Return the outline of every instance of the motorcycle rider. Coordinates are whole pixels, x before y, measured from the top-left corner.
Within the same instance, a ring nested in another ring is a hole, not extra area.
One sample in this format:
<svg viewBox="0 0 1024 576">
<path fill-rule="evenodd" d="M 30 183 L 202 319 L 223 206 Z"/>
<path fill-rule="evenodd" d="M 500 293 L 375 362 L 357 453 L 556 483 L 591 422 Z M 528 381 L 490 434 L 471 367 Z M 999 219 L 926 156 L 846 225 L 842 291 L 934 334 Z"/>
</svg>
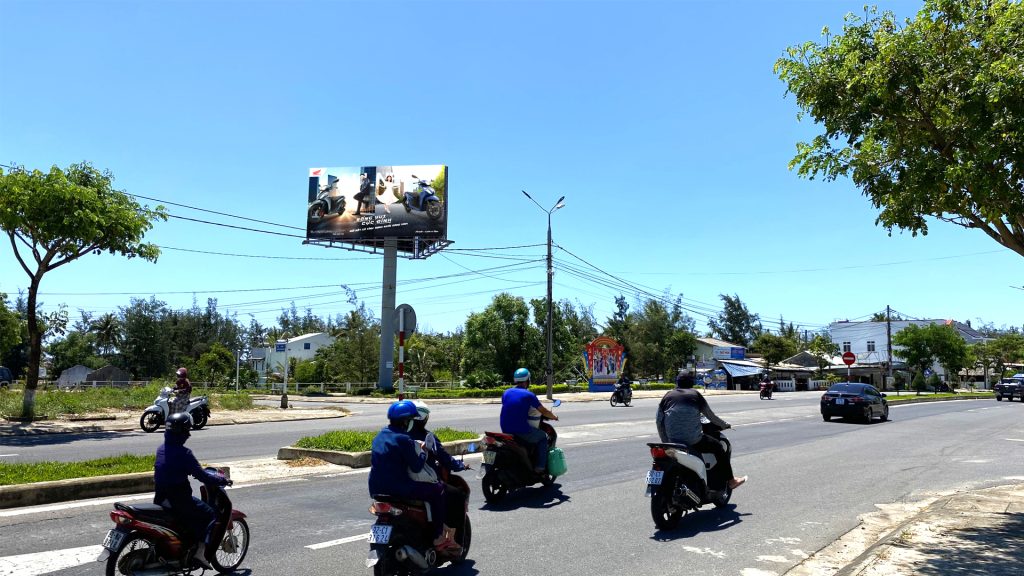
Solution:
<svg viewBox="0 0 1024 576">
<path fill-rule="evenodd" d="M 224 477 L 205 471 L 185 443 L 190 436 L 191 421 L 188 415 L 180 412 L 170 415 L 166 425 L 164 443 L 157 449 L 154 469 L 155 491 L 154 502 L 170 512 L 178 522 L 187 527 L 198 541 L 194 559 L 206 569 L 212 569 L 206 557 L 206 548 L 216 517 L 215 511 L 206 503 L 192 496 L 191 486 L 188 477 L 192 476 L 205 484 L 221 486 L 230 483 Z"/>
<path fill-rule="evenodd" d="M 457 546 L 452 539 L 445 540 L 443 533 L 443 512 L 445 508 L 444 483 L 437 481 L 436 475 L 427 464 L 428 455 L 422 441 L 415 441 L 410 436 L 414 420 L 418 415 L 415 404 L 408 400 L 402 400 L 392 404 L 387 411 L 389 425 L 381 429 L 371 444 L 371 464 L 368 481 L 370 495 L 384 494 L 407 499 L 423 500 L 429 504 L 432 510 L 431 519 L 435 547 L 440 549 Z"/>
<path fill-rule="evenodd" d="M 528 389 L 531 377 L 528 368 L 518 368 L 514 374 L 514 386 L 503 392 L 500 425 L 503 433 L 512 435 L 525 444 L 534 446 L 535 452 L 534 472 L 541 475 L 547 470 L 548 438 L 546 433 L 539 428 L 541 415 L 556 422 L 558 418 L 553 412 L 542 406 L 536 395 Z"/>
<path fill-rule="evenodd" d="M 360 187 L 358 192 L 353 197 L 357 202 L 356 207 L 355 216 L 359 216 L 364 209 L 365 204 L 365 211 L 369 213 L 373 210 L 374 195 L 374 189 L 373 182 L 368 178 L 368 174 L 364 172 L 360 176 Z"/>
<path fill-rule="evenodd" d="M 188 370 L 184 367 L 179 367 L 176 372 L 177 379 L 174 390 L 175 395 L 170 399 L 168 408 L 171 414 L 178 413 L 183 413 L 188 415 L 188 409 L 190 402 L 190 395 L 192 390 L 192 386 L 188 378 Z"/>
<path fill-rule="evenodd" d="M 747 476 L 735 477 L 732 468 L 731 463 L 725 449 L 719 441 L 703 433 L 701 419 L 702 414 L 715 425 L 723 429 L 732 428 L 729 424 L 714 414 L 704 397 L 694 387 L 694 375 L 688 372 L 677 375 L 676 388 L 667 392 L 660 402 L 656 417 L 656 424 L 661 442 L 678 443 L 685 444 L 703 452 L 714 454 L 726 477 L 731 479 L 727 482 L 730 488 L 734 490 L 746 482 Z"/>
<path fill-rule="evenodd" d="M 760 384 L 762 391 L 762 395 L 771 400 L 774 388 L 774 382 L 770 380 L 766 375 Z"/>
<path fill-rule="evenodd" d="M 443 467 L 450 472 L 458 472 L 468 469 L 464 462 L 454 459 L 444 448 L 440 440 L 426 429 L 430 414 L 430 410 L 426 403 L 415 399 L 412 403 L 416 406 L 417 414 L 413 422 L 413 427 L 409 434 L 412 439 L 423 442 L 425 449 L 434 458 L 428 458 L 427 463 L 435 470 L 440 480 Z M 453 484 L 445 483 L 446 516 L 442 534 L 445 540 L 454 541 L 455 534 L 463 528 L 465 515 L 467 494 Z"/>
</svg>

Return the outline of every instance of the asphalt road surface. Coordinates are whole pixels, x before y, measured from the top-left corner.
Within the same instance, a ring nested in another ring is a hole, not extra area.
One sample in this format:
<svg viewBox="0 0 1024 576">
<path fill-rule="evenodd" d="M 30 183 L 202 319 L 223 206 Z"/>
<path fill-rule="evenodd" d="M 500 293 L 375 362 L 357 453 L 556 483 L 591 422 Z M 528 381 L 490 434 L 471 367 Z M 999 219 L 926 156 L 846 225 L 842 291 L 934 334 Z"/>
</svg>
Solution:
<svg viewBox="0 0 1024 576">
<path fill-rule="evenodd" d="M 436 575 L 647 575 L 682 574 L 758 576 L 780 574 L 857 525 L 857 515 L 875 510 L 875 505 L 919 499 L 938 491 L 989 486 L 1024 480 L 1019 452 L 1024 442 L 1023 406 L 987 400 L 893 406 L 889 423 L 822 422 L 817 410 L 818 393 L 779 394 L 771 402 L 745 396 L 713 397 L 711 406 L 735 428 L 729 431 L 737 473 L 750 475 L 750 482 L 735 493 L 731 505 L 720 511 L 710 508 L 688 515 L 674 531 L 656 531 L 643 493 L 650 457 L 645 443 L 655 439 L 653 416 L 656 399 L 638 400 L 632 408 L 610 408 L 607 403 L 568 403 L 559 408 L 559 445 L 565 450 L 570 470 L 549 489 L 537 487 L 512 495 L 498 508 L 484 503 L 473 471 L 463 473 L 474 490 L 469 506 L 475 535 L 467 564 L 435 570 Z M 310 575 L 371 574 L 363 565 L 368 548 L 364 538 L 374 518 L 367 511 L 366 471 L 350 471 L 240 486 L 229 491 L 237 508 L 248 514 L 254 542 L 240 573 L 260 576 L 299 573 Z M 33 574 L 85 575 L 102 573 L 102 566 L 91 561 L 110 523 L 110 500 L 0 511 L 0 574 L 26 576 Z M 265 456 L 299 436 L 337 427 L 374 428 L 381 424 L 385 405 L 359 405 L 356 416 L 339 420 L 218 427 L 194 436 L 190 443 L 202 460 L 237 459 L 243 453 Z M 68 451 L 82 453 L 111 443 L 119 450 L 146 451 L 158 443 L 156 435 L 119 434 L 106 437 L 25 446 L 26 453 L 47 452 L 46 460 Z M 437 405 L 431 417 L 433 425 L 479 430 L 495 426 L 497 405 Z M 466 459 L 476 468 L 477 456 Z"/>
</svg>

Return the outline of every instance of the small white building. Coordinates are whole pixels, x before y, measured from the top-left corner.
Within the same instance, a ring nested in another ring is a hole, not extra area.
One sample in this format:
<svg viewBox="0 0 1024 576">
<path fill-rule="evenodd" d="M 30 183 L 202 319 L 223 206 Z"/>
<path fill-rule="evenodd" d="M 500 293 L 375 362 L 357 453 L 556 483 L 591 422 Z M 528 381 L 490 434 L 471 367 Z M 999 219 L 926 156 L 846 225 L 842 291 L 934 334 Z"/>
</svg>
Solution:
<svg viewBox="0 0 1024 576">
<path fill-rule="evenodd" d="M 86 376 L 93 370 L 85 365 L 76 365 L 62 371 L 57 380 L 57 386 L 60 388 L 66 388 L 76 386 L 82 383 L 86 380 Z"/>
<path fill-rule="evenodd" d="M 250 361 L 262 380 L 268 373 L 283 373 L 286 359 L 294 358 L 300 361 L 314 359 L 317 350 L 331 345 L 335 342 L 335 338 L 326 333 L 319 332 L 306 334 L 285 340 L 285 352 L 276 352 L 276 346 L 252 349 L 250 356 Z"/>
</svg>

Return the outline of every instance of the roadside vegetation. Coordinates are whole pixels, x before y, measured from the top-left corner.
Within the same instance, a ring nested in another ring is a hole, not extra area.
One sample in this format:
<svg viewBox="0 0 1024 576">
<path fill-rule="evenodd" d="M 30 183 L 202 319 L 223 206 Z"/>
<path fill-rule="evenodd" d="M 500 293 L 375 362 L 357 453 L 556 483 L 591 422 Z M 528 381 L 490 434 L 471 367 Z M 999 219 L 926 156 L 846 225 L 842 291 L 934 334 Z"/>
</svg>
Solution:
<svg viewBox="0 0 1024 576">
<path fill-rule="evenodd" d="M 37 390 L 36 395 L 35 418 L 48 419 L 56 419 L 66 416 L 82 416 L 124 411 L 140 411 L 151 405 L 163 386 L 163 382 L 147 386 L 122 388 L 101 387 L 67 391 L 59 390 Z M 246 410 L 255 408 L 251 397 L 247 392 L 208 393 L 212 409 L 233 410 Z M 0 390 L 0 418 L 16 418 L 22 415 L 23 395 L 22 390 Z M 193 389 L 193 397 L 206 393 L 199 389 Z"/>
<path fill-rule="evenodd" d="M 957 393 L 948 392 L 932 393 L 921 395 L 904 391 L 905 392 L 897 396 L 895 392 L 887 392 L 886 400 L 890 405 L 898 403 L 927 401 L 931 400 L 960 399 L 970 399 L 974 398 L 983 399 L 989 399 L 994 398 L 994 393 L 990 391 L 967 392 Z"/>
<path fill-rule="evenodd" d="M 370 450 L 373 438 L 377 435 L 377 431 L 355 430 L 336 430 L 316 436 L 304 437 L 297 441 L 294 445 L 300 448 L 349 452 L 362 452 Z M 431 431 L 442 443 L 460 440 L 476 439 L 480 437 L 479 433 L 452 429 L 447 427 L 443 427 Z"/>
<path fill-rule="evenodd" d="M 39 482 L 143 472 L 153 472 L 156 457 L 152 455 L 143 456 L 124 454 L 117 456 L 78 462 L 60 462 L 0 463 L 0 486 L 25 484 Z"/>
</svg>

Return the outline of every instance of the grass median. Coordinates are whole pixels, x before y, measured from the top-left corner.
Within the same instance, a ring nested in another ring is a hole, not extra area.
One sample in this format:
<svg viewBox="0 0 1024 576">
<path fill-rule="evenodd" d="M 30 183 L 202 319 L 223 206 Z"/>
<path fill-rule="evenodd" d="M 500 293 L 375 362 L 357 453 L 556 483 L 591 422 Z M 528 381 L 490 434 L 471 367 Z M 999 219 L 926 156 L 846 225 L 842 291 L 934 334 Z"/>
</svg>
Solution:
<svg viewBox="0 0 1024 576">
<path fill-rule="evenodd" d="M 994 398 L 994 392 L 989 392 L 937 393 L 923 392 L 920 394 L 913 392 L 903 391 L 898 395 L 894 392 L 886 392 L 886 399 L 889 404 L 894 404 L 904 402 L 916 402 L 932 400 L 965 399 L 990 399 Z"/>
<path fill-rule="evenodd" d="M 155 385 L 123 388 L 117 387 L 101 387 L 67 391 L 61 390 L 37 390 L 35 409 L 37 418 L 48 419 L 57 419 L 63 416 L 76 416 L 123 411 L 141 411 L 150 406 L 161 390 L 162 385 Z M 213 409 L 234 410 L 247 410 L 255 408 L 251 396 L 244 392 L 238 393 L 232 392 L 216 393 L 215 389 L 194 388 L 192 397 L 207 395 Z M 22 415 L 23 392 L 19 390 L 5 390 L 0 390 L 0 418 L 18 418 Z"/>
<path fill-rule="evenodd" d="M 377 431 L 355 430 L 336 430 L 316 436 L 304 437 L 298 440 L 294 445 L 299 448 L 348 452 L 364 452 L 370 450 L 373 439 L 377 435 Z M 447 427 L 443 427 L 431 431 L 442 443 L 460 440 L 476 439 L 480 437 L 480 433 L 452 429 Z"/>
<path fill-rule="evenodd" d="M 93 460 L 74 462 L 58 462 L 0 463 L 0 486 L 24 484 L 51 481 L 153 471 L 155 462 L 155 455 L 138 456 L 138 455 L 123 454 L 118 456 L 108 457 Z"/>
</svg>

